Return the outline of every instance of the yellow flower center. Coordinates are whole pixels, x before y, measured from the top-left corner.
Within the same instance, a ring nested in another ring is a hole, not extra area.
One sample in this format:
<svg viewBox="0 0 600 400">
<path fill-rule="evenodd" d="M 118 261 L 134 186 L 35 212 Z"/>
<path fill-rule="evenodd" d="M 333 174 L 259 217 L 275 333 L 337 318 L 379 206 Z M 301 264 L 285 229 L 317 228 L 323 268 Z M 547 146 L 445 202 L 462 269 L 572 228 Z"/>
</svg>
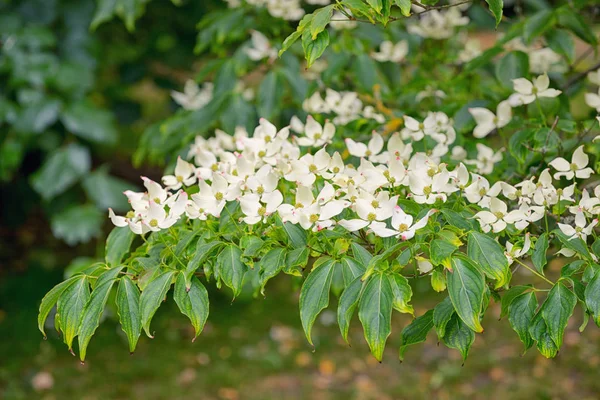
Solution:
<svg viewBox="0 0 600 400">
<path fill-rule="evenodd" d="M 398 229 L 400 233 L 401 232 L 404 232 L 408 230 L 408 225 L 403 223 L 401 224 L 400 224 Z"/>
<path fill-rule="evenodd" d="M 177 182 L 182 183 L 184 179 L 183 178 L 183 177 L 179 175 L 177 176 L 176 177 Z"/>
<path fill-rule="evenodd" d="M 314 214 L 313 214 L 311 215 L 310 215 L 309 219 L 311 223 L 314 223 L 318 221 L 319 219 L 318 215 Z"/>
<path fill-rule="evenodd" d="M 266 213 L 266 207 L 263 206 L 258 209 L 258 215 L 260 216 L 264 216 Z"/>
<path fill-rule="evenodd" d="M 150 226 L 153 227 L 157 227 L 158 225 L 158 221 L 156 219 L 152 219 L 149 223 Z"/>
<path fill-rule="evenodd" d="M 369 213 L 367 217 L 367 219 L 370 223 L 371 222 L 376 220 L 376 214 L 374 213 Z"/>
<path fill-rule="evenodd" d="M 224 196 L 223 193 L 219 192 L 218 191 L 215 195 L 216 200 L 220 201 L 222 200 Z"/>
</svg>

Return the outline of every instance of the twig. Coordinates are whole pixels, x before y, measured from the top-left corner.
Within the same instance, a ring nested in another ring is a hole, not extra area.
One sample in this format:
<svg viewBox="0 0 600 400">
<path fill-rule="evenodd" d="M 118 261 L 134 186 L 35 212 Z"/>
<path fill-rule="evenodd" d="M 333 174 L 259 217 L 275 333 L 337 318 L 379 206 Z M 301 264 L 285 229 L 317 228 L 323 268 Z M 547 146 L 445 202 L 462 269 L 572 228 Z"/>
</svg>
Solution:
<svg viewBox="0 0 600 400">
<path fill-rule="evenodd" d="M 565 91 L 567 90 L 573 85 L 586 77 L 588 73 L 596 70 L 600 68 L 600 62 L 598 62 L 592 66 L 584 71 L 576 75 L 572 78 L 563 86 L 562 90 Z"/>
<path fill-rule="evenodd" d="M 513 260 L 515 261 L 519 264 L 527 269 L 534 274 L 548 283 L 554 286 L 556 284 L 544 276 L 525 264 L 516 258 Z"/>
</svg>

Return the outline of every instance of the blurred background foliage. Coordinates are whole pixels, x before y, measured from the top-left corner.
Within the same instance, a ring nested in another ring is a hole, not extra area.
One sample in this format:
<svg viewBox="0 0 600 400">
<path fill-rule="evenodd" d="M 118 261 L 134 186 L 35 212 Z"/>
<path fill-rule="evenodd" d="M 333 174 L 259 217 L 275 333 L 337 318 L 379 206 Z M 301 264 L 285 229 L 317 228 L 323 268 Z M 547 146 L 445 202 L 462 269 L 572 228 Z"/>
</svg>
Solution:
<svg viewBox="0 0 600 400">
<path fill-rule="evenodd" d="M 368 54 L 385 38 L 408 41 L 412 50 L 423 48 L 436 55 L 436 48 L 407 32 L 400 23 L 384 29 L 362 23 L 353 31 L 343 30 L 326 55 L 327 65 L 318 81 L 305 67 L 300 48 L 294 47 L 279 60 L 251 61 L 244 50 L 250 45 L 250 30 L 258 28 L 278 46 L 297 24 L 270 16 L 265 8 L 228 9 L 224 1 L 105 0 L 0 0 L 0 339 L 0 399 L 58 398 L 121 399 L 142 397 L 150 399 L 202 397 L 219 399 L 322 398 L 394 399 L 399 398 L 549 398 L 594 398 L 600 389 L 593 373 L 600 363 L 598 332 L 588 330 L 581 344 L 575 328 L 570 335 L 570 353 L 552 362 L 530 351 L 525 362 L 518 358 L 520 346 L 506 324 L 499 324 L 480 341 L 463 369 L 458 356 L 429 342 L 423 350 L 410 353 L 404 366 L 390 353 L 383 365 L 374 365 L 356 326 L 352 350 L 340 342 L 331 315 L 325 312 L 320 322 L 321 351 L 314 354 L 305 342 L 295 313 L 297 297 L 286 284 L 277 283 L 267 300 L 251 302 L 242 297 L 234 303 L 218 292 L 210 293 L 213 306 L 211 323 L 195 345 L 181 342 L 190 336 L 185 318 L 165 319 L 170 310 L 159 312 L 156 344 L 144 339 L 135 357 L 126 355 L 125 339 L 114 321 L 101 325 L 89 365 L 80 366 L 56 340 L 44 342 L 35 327 L 35 317 L 41 296 L 64 276 L 103 254 L 103 240 L 110 227 L 106 213 L 108 206 L 122 212 L 129 208 L 122 191 L 139 189 L 139 174 L 157 179 L 198 134 L 209 134 L 217 127 L 232 133 L 238 124 L 251 130 L 260 115 L 281 126 L 288 123 L 292 116 L 307 117 L 301 106 L 307 95 L 327 87 L 372 93 L 362 101 L 376 107 L 383 101 L 407 109 L 414 108 L 414 93 L 427 90 L 431 80 L 424 78 L 438 64 L 435 57 L 425 57 L 407 81 L 394 63 L 376 63 Z M 169 95 L 172 90 L 180 91 L 187 79 L 214 83 L 212 100 L 200 110 L 187 110 L 177 105 Z M 474 126 L 464 107 L 432 97 L 419 106 L 437 108 L 455 117 L 459 137 Z M 472 22 L 468 30 L 480 32 L 483 43 L 495 20 L 481 4 L 474 4 L 467 12 Z M 487 67 L 488 76 L 468 81 L 474 93 L 499 92 L 493 63 Z M 451 69 L 437 68 L 437 88 L 452 96 L 456 77 Z M 513 3 L 534 14 L 565 2 L 526 0 Z M 358 119 L 337 132 L 340 136 L 355 129 L 368 132 L 368 119 Z M 573 30 L 583 41 L 593 30 L 586 22 Z M 397 115 L 389 114 L 389 132 L 397 130 Z M 560 381 L 558 391 L 549 391 L 546 383 Z M 507 1 L 509 18 L 517 12 Z M 307 13 L 319 6 L 306 5 Z M 484 343 L 494 350 L 483 351 Z"/>
</svg>

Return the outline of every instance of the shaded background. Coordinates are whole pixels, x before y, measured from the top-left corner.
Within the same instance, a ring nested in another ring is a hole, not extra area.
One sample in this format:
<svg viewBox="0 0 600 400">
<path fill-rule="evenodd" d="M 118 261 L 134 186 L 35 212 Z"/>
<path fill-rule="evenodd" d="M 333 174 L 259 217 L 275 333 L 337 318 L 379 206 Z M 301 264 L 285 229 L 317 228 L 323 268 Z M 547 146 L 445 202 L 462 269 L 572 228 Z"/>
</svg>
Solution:
<svg viewBox="0 0 600 400">
<path fill-rule="evenodd" d="M 68 272 L 101 256 L 104 239 L 110 228 L 105 209 L 127 210 L 121 191 L 138 186 L 140 173 L 158 180 L 164 166 L 135 152 L 148 129 L 177 111 L 168 91 L 182 88 L 184 81 L 206 68 L 206 60 L 193 54 L 198 32 L 195 25 L 208 12 L 225 6 L 219 0 L 190 2 L 177 6 L 164 0 L 149 3 L 135 24 L 135 32 L 128 32 L 130 21 L 111 20 L 90 31 L 96 5 L 93 0 L 45 0 L 0 1 L 0 365 L 0 399 L 173 399 L 194 398 L 217 399 L 325 399 L 470 398 L 597 399 L 600 387 L 596 372 L 600 363 L 600 331 L 590 328 L 580 335 L 575 320 L 565 335 L 566 345 L 557 360 L 546 360 L 534 350 L 521 357 L 522 346 L 506 321 L 496 322 L 500 310 L 495 303 L 485 322 L 486 332 L 478 337 L 464 367 L 458 353 L 437 345 L 433 334 L 425 345 L 409 349 L 402 365 L 397 357 L 400 330 L 410 319 L 394 313 L 394 331 L 382 365 L 370 355 L 357 323 L 351 329 L 351 348 L 341 340 L 332 310 L 324 312 L 314 330 L 316 351 L 305 341 L 297 310 L 297 291 L 290 290 L 290 278 L 278 278 L 270 285 L 266 298 L 253 299 L 249 292 L 232 303 L 229 295 L 211 289 L 211 317 L 202 335 L 191 344 L 192 329 L 170 300 L 153 321 L 156 339 L 141 338 L 136 354 L 128 355 L 126 339 L 114 318 L 116 314 L 110 301 L 102 323 L 91 343 L 87 363 L 82 365 L 70 355 L 54 331 L 45 342 L 35 326 L 40 298 Z M 428 281 L 417 281 L 414 298 L 426 298 L 429 303 L 416 304 L 417 316 L 442 298 L 430 291 Z M 550 265 L 550 270 L 559 271 L 559 265 Z M 139 8 L 146 2 L 130 2 Z"/>
</svg>

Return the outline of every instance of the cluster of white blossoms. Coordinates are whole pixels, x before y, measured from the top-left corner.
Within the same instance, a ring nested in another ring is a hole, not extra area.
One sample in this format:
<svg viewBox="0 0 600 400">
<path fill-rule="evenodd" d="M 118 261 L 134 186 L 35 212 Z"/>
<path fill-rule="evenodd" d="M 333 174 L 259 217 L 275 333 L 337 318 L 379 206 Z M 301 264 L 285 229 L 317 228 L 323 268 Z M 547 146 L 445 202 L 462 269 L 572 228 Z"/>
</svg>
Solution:
<svg viewBox="0 0 600 400">
<path fill-rule="evenodd" d="M 525 45 L 522 38 L 518 37 L 507 42 L 503 47 L 508 51 L 520 51 L 528 55 L 529 61 L 529 72 L 536 74 L 540 74 L 552 72 L 563 73 L 567 71 L 568 66 L 561 56 L 549 47 L 545 47 L 538 42 L 530 45 L 529 46 Z"/>
<path fill-rule="evenodd" d="M 375 107 L 368 105 L 365 107 L 359 97 L 358 93 L 350 91 L 338 92 L 327 87 L 324 99 L 318 91 L 308 98 L 303 103 L 303 110 L 310 114 L 334 114 L 333 123 L 337 125 L 344 125 L 362 117 L 372 119 L 380 123 L 385 123 L 385 117 L 381 114 L 376 112 Z"/>
<path fill-rule="evenodd" d="M 305 136 L 291 136 L 289 126 L 280 130 L 263 118 L 251 137 L 243 128 L 238 128 L 233 136 L 219 130 L 212 138 L 197 137 L 188 154 L 189 162 L 179 158 L 173 174 L 162 177 L 162 185 L 143 177 L 146 193 L 125 192 L 133 209 L 124 216 L 116 216 L 111 209 L 108 214 L 115 226 L 128 226 L 137 234 L 169 228 L 181 218 L 198 219 L 219 218 L 228 202 L 238 202 L 243 215 L 240 220 L 249 225 L 267 221 L 278 214 L 282 221 L 300 225 L 303 229 L 318 231 L 339 225 L 349 231 L 365 230 L 381 237 L 396 237 L 402 240 L 410 240 L 436 211 L 433 207 L 452 199 L 468 202 L 479 211 L 474 216 L 484 231 L 502 232 L 510 224 L 520 231 L 543 218 L 552 206 L 563 200 L 572 204 L 567 210 L 574 215 L 562 218 L 558 227 L 570 238 L 577 237 L 586 240 L 596 225 L 600 207 L 600 185 L 592 193 L 577 188 L 576 181 L 589 178 L 595 172 L 588 167 L 589 159 L 582 146 L 576 149 L 571 160 L 557 158 L 539 175 L 514 185 L 501 181 L 491 184 L 485 176 L 468 170 L 470 164 L 481 170 L 479 163 L 494 167 L 489 159 L 460 162 L 452 168 L 441 159 L 455 153 L 448 148 L 455 134 L 452 121 L 444 114 L 438 112 L 429 114 L 422 124 L 407 116 L 405 129 L 386 138 L 374 131 L 367 144 L 346 138 L 349 157 L 346 161 L 339 152 L 329 153 L 326 146 L 335 136 L 335 127 L 330 121 L 322 125 L 309 116 L 304 125 Z M 413 151 L 412 143 L 426 136 L 436 138 L 439 147 L 427 153 Z M 409 199 L 429 210 L 417 220 L 402 208 L 399 199 Z M 507 256 L 515 257 L 525 248 L 508 245 Z M 563 189 L 554 185 L 562 178 L 572 183 Z"/>
<path fill-rule="evenodd" d="M 549 88 L 550 82 L 546 73 L 530 81 L 524 78 L 513 79 L 513 85 L 515 92 L 507 99 L 500 102 L 497 106 L 496 113 L 483 107 L 470 108 L 469 111 L 473 117 L 477 125 L 473 132 L 473 136 L 477 138 L 484 138 L 492 132 L 505 126 L 512 120 L 512 108 L 532 103 L 541 97 L 553 98 L 563 93 L 559 90 Z"/>
<path fill-rule="evenodd" d="M 274 17 L 294 21 L 299 20 L 304 16 L 305 12 L 301 5 L 300 0 L 244 0 L 247 4 L 259 7 L 265 7 L 269 13 Z M 242 0 L 225 0 L 230 8 L 235 8 L 239 7 L 243 4 Z M 308 0 L 307 3 L 312 4 L 325 5 L 329 4 L 329 0 Z"/>
<path fill-rule="evenodd" d="M 459 7 L 452 7 L 444 10 L 432 10 L 420 16 L 417 22 L 408 26 L 408 32 L 415 34 L 424 38 L 429 38 L 438 40 L 447 39 L 455 35 L 456 28 L 469 24 L 469 18 L 463 15 Z M 413 4 L 413 9 L 417 12 L 423 11 L 423 8 Z"/>
</svg>

